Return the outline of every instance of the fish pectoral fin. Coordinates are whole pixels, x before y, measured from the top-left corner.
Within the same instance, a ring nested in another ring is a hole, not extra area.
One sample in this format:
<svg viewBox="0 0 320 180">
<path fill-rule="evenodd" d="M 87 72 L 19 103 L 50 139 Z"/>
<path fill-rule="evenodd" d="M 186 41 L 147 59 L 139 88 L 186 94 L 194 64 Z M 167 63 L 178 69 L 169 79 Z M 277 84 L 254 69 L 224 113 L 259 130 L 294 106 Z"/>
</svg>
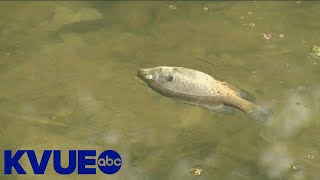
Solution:
<svg viewBox="0 0 320 180">
<path fill-rule="evenodd" d="M 242 89 L 232 85 L 227 84 L 228 88 L 232 90 L 237 96 L 245 100 L 252 102 L 256 101 L 255 100 L 254 96 L 253 96 L 248 92 Z"/>
<path fill-rule="evenodd" d="M 235 113 L 235 109 L 232 107 L 221 104 L 220 105 L 208 106 L 207 108 L 213 111 L 224 114 L 229 115 L 233 115 Z"/>
</svg>

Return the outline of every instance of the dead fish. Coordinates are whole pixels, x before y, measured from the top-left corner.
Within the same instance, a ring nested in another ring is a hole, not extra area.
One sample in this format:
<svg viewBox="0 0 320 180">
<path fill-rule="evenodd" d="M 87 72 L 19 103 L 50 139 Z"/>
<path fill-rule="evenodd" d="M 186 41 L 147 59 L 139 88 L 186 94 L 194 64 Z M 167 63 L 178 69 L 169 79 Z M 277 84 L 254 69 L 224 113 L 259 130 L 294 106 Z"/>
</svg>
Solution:
<svg viewBox="0 0 320 180">
<path fill-rule="evenodd" d="M 222 81 L 217 80 L 205 73 L 195 70 L 182 67 L 176 67 L 161 66 L 147 69 L 141 69 L 137 71 L 137 76 L 151 87 L 155 91 L 165 96 L 187 104 L 198 106 L 204 108 L 220 113 L 231 115 L 235 113 L 235 108 L 244 112 L 254 119 L 265 122 L 272 117 L 272 113 L 271 109 L 257 105 L 253 103 L 253 97 L 246 91 Z"/>
</svg>

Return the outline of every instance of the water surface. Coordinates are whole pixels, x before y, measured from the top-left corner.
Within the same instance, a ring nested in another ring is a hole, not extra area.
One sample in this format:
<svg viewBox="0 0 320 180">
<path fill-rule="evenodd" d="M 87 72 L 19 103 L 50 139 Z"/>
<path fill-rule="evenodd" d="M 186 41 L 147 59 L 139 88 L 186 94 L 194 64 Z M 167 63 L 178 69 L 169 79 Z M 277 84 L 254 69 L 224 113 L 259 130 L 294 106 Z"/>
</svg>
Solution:
<svg viewBox="0 0 320 180">
<path fill-rule="evenodd" d="M 228 179 L 273 179 L 316 180 L 320 175 L 319 131 L 320 87 L 320 60 L 307 56 L 313 45 L 320 45 L 319 29 L 320 3 L 315 2 L 178 2 L 62 2 L 0 2 L 0 117 L 1 149 L 35 149 L 40 152 L 45 149 L 96 149 L 100 151 L 113 148 L 123 156 L 123 168 L 115 175 L 107 176 L 99 172 L 96 176 L 58 175 L 49 166 L 45 176 L 19 175 L 5 176 L 1 175 L 1 179 L 135 179 L 140 180 L 173 179 Z M 152 67 L 161 65 L 187 67 L 205 72 L 220 80 L 224 80 L 250 92 L 256 97 L 257 103 L 271 107 L 276 115 L 268 124 L 264 125 L 251 119 L 241 111 L 232 116 L 226 116 L 203 109 L 173 101 L 154 92 L 136 77 L 136 71 L 141 68 Z M 198 165 L 204 170 L 201 176 L 193 176 L 189 170 Z M 21 162 L 28 172 L 33 173 L 25 157 Z M 263 37 L 262 33 L 271 34 L 272 38 L 268 40 Z"/>
</svg>

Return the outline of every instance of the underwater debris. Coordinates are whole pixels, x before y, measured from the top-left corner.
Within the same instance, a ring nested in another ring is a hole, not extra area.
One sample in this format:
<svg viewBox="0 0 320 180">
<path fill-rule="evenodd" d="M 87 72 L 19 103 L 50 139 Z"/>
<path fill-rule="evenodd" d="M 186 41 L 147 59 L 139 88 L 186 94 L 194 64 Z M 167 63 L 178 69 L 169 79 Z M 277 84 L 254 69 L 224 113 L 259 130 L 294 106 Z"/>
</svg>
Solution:
<svg viewBox="0 0 320 180">
<path fill-rule="evenodd" d="M 307 157 L 309 159 L 314 159 L 314 155 L 308 154 Z"/>
<path fill-rule="evenodd" d="M 226 81 L 222 81 L 222 85 L 227 85 L 228 83 Z"/>
<path fill-rule="evenodd" d="M 292 164 L 291 167 L 292 170 L 296 171 L 300 169 L 300 167 L 298 165 Z"/>
<path fill-rule="evenodd" d="M 216 65 L 215 64 L 206 60 L 202 58 L 196 58 L 199 60 L 207 63 L 212 65 Z"/>
<path fill-rule="evenodd" d="M 287 69 L 290 70 L 292 69 L 292 66 L 290 64 L 286 64 Z"/>
<path fill-rule="evenodd" d="M 199 167 L 195 167 L 191 169 L 190 168 L 190 172 L 194 175 L 197 176 L 201 175 L 203 170 L 201 170 L 203 169 Z"/>
<path fill-rule="evenodd" d="M 319 59 L 320 57 L 320 46 L 313 46 L 309 54 L 310 57 L 311 55 L 311 57 Z"/>
<path fill-rule="evenodd" d="M 284 34 L 279 34 L 279 37 L 282 38 L 284 37 Z"/>
<path fill-rule="evenodd" d="M 260 35 L 262 35 L 264 39 L 269 40 L 273 39 L 272 38 L 272 37 L 271 33 L 265 34 L 267 33 L 263 33 Z"/>
<path fill-rule="evenodd" d="M 301 86 L 298 86 L 295 90 L 296 92 L 305 93 L 306 93 L 311 89 L 306 87 L 299 85 Z"/>
<path fill-rule="evenodd" d="M 249 27 L 250 26 L 252 27 L 256 25 L 253 23 L 249 23 Z"/>
<path fill-rule="evenodd" d="M 210 9 L 207 7 L 203 7 L 204 12 L 205 11 L 208 11 Z"/>
<path fill-rule="evenodd" d="M 177 6 L 173 5 L 172 3 L 171 5 L 170 3 L 169 8 L 174 10 L 177 9 Z"/>
</svg>

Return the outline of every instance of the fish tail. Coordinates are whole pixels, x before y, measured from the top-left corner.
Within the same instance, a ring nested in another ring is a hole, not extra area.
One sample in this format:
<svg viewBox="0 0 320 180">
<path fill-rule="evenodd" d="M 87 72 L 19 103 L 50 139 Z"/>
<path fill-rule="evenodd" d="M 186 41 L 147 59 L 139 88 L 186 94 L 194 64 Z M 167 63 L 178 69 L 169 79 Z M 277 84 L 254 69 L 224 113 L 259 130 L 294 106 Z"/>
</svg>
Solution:
<svg viewBox="0 0 320 180">
<path fill-rule="evenodd" d="M 245 111 L 250 117 L 254 119 L 264 123 L 268 121 L 268 120 L 272 118 L 273 113 L 271 109 L 267 107 L 265 107 L 248 102 L 248 105 Z"/>
<path fill-rule="evenodd" d="M 247 91 L 235 86 L 228 84 L 227 85 L 229 88 L 231 90 L 239 97 L 243 99 L 248 101 L 253 102 L 255 101 L 255 97 L 248 92 Z"/>
</svg>

